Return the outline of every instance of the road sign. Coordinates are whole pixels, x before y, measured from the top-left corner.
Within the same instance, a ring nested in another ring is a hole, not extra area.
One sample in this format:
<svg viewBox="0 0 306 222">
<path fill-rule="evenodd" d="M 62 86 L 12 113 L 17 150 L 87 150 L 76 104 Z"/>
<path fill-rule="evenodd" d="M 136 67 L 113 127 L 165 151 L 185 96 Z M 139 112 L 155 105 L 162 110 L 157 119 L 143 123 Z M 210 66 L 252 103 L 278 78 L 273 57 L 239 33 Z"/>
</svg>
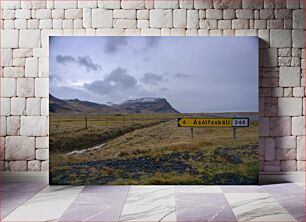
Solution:
<svg viewBox="0 0 306 222">
<path fill-rule="evenodd" d="M 232 127 L 249 127 L 249 118 L 232 118 Z"/>
<path fill-rule="evenodd" d="M 200 118 L 188 117 L 180 117 L 182 118 L 178 118 L 178 126 L 181 127 L 236 127 L 234 128 L 241 127 L 249 127 L 249 118 L 204 118 L 198 117 Z"/>
<path fill-rule="evenodd" d="M 181 127 L 232 127 L 232 119 L 230 118 L 203 118 L 181 117 L 183 118 L 178 118 L 178 126 Z"/>
</svg>

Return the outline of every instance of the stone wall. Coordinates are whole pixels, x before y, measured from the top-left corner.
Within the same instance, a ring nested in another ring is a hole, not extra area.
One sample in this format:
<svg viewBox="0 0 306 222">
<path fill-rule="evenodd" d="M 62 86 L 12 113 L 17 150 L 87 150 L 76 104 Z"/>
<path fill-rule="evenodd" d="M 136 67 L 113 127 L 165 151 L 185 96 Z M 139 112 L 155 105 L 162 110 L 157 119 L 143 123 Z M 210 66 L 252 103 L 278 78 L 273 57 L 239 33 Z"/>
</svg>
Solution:
<svg viewBox="0 0 306 222">
<path fill-rule="evenodd" d="M 306 110 L 304 97 L 305 93 L 305 86 L 304 13 L 304 0 L 173 0 L 110 0 L 100 1 L 94 0 L 36 1 L 24 1 L 1 1 L 1 146 L 0 165 L 2 170 L 19 171 L 48 171 L 48 35 L 97 35 L 188 36 L 260 36 L 260 44 L 260 171 L 300 171 L 305 170 L 305 117 Z"/>
</svg>

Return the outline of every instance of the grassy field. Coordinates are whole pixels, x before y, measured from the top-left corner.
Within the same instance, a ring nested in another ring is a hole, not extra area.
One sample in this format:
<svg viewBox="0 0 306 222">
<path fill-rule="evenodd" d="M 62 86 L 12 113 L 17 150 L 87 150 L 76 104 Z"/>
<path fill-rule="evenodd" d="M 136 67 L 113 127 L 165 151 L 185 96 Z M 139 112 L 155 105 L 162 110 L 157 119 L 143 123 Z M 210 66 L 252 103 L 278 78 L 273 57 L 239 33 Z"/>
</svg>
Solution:
<svg viewBox="0 0 306 222">
<path fill-rule="evenodd" d="M 249 128 L 237 128 L 237 137 L 234 141 L 231 128 L 195 128 L 193 140 L 191 136 L 190 128 L 184 128 L 178 127 L 176 118 L 182 115 L 170 114 L 134 114 L 136 115 L 116 116 L 96 115 L 87 117 L 87 129 L 84 116 L 62 116 L 50 115 L 50 183 L 55 184 L 253 184 L 257 182 L 258 165 L 258 122 L 255 117 Z M 90 148 L 100 144 L 101 146 L 96 149 L 72 154 L 68 152 Z M 244 113 L 248 116 L 256 114 Z"/>
</svg>

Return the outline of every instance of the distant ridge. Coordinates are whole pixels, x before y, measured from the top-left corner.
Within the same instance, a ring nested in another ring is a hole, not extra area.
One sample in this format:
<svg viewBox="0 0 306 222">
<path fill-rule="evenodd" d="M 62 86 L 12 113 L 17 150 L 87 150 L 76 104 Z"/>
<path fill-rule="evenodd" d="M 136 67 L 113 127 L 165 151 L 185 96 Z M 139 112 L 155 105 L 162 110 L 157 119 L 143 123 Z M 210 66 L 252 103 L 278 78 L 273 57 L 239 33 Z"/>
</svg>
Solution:
<svg viewBox="0 0 306 222">
<path fill-rule="evenodd" d="M 114 105 L 109 105 L 101 104 L 75 99 L 64 100 L 57 98 L 50 94 L 49 97 L 49 109 L 51 113 L 75 114 L 90 113 L 95 114 L 93 113 L 100 114 L 113 114 L 136 113 L 180 113 L 174 109 L 166 99 L 162 98 L 151 98 L 147 97 L 139 98 L 131 100 L 124 101 L 123 103 Z"/>
</svg>

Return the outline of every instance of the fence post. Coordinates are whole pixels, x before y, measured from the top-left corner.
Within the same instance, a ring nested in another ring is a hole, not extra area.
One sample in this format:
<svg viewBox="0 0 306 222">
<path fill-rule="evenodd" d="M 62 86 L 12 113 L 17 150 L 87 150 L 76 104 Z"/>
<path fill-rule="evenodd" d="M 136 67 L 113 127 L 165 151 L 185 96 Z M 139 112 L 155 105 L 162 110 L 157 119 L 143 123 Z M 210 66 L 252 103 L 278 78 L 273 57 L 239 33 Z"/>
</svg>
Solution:
<svg viewBox="0 0 306 222">
<path fill-rule="evenodd" d="M 193 140 L 194 136 L 194 131 L 192 126 L 191 128 L 191 137 Z"/>
<path fill-rule="evenodd" d="M 85 116 L 85 129 L 89 128 L 88 127 L 87 122 L 87 116 Z"/>
<path fill-rule="evenodd" d="M 108 127 L 108 121 L 109 123 L 108 117 L 108 115 L 106 121 L 107 119 L 106 124 Z"/>
</svg>

